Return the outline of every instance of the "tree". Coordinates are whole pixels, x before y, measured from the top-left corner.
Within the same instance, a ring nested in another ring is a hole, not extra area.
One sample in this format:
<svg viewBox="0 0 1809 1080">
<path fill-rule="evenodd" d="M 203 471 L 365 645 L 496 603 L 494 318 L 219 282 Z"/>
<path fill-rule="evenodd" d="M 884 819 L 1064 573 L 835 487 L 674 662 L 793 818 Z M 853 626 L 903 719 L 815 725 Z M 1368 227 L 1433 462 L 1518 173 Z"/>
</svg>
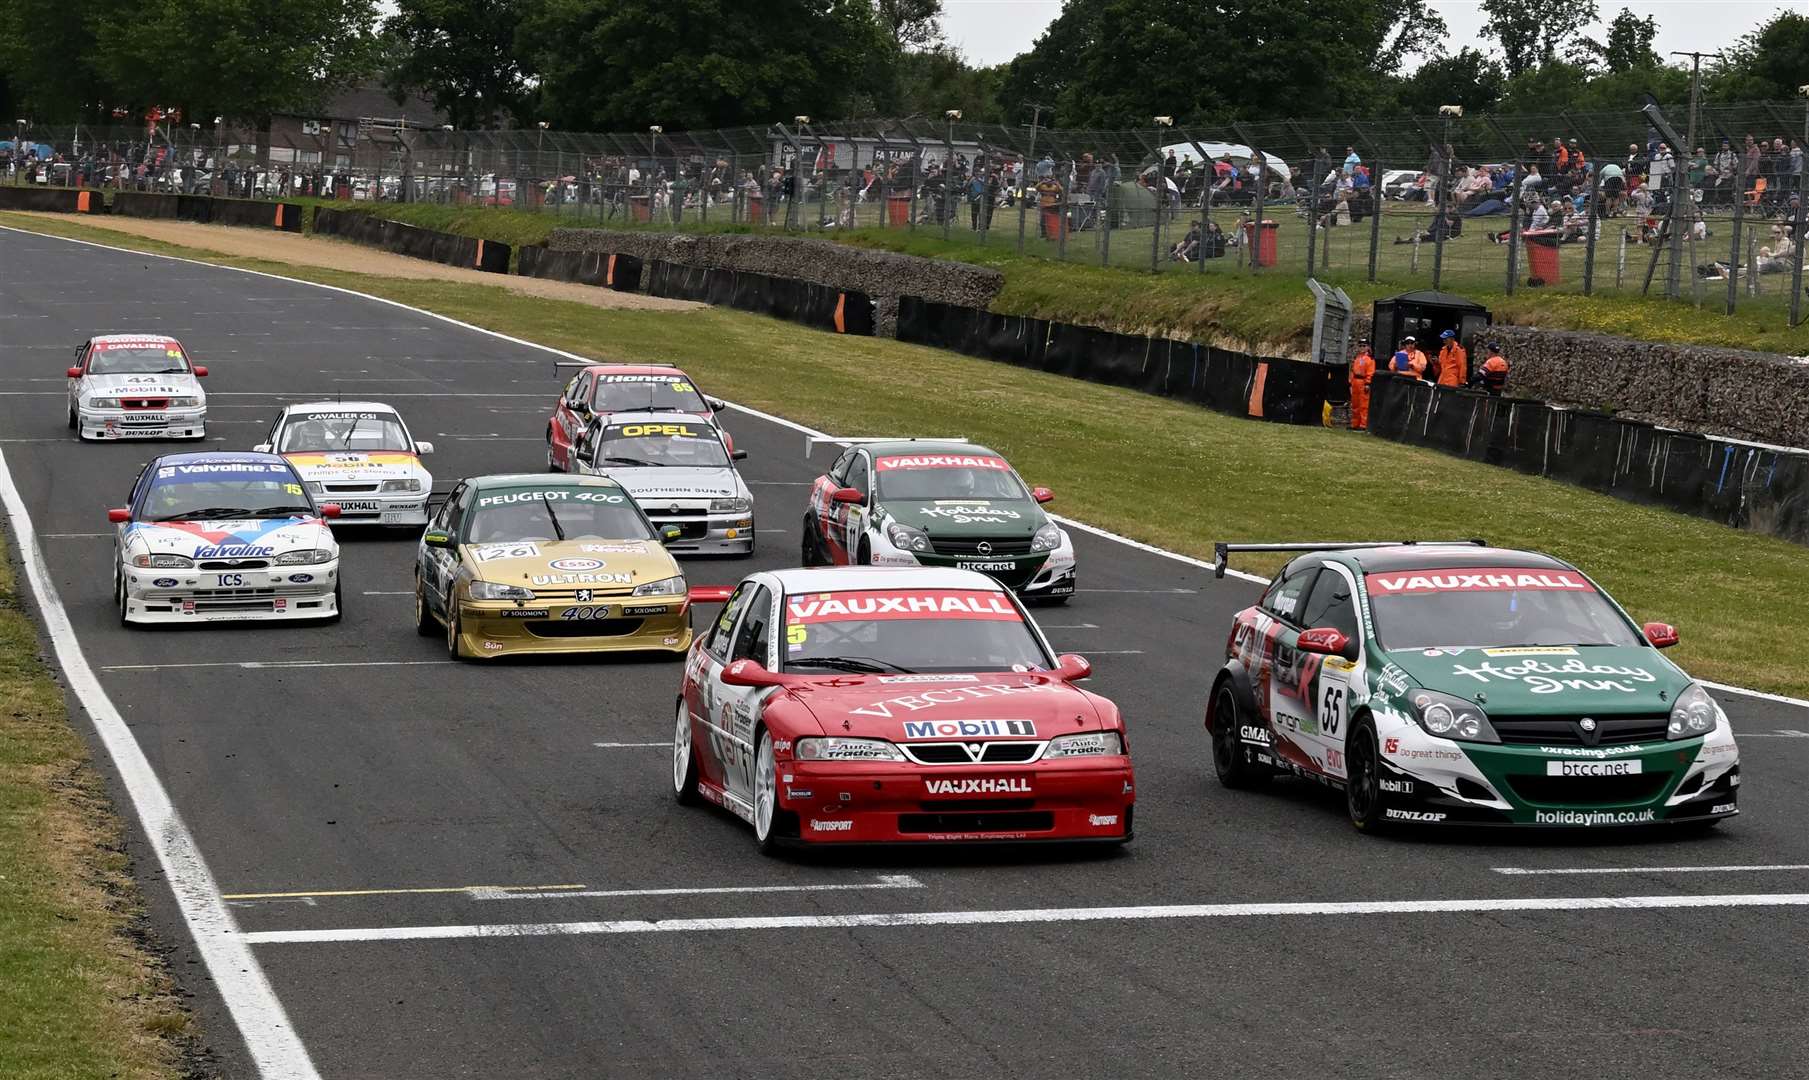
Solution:
<svg viewBox="0 0 1809 1080">
<path fill-rule="evenodd" d="M 1723 54 L 1729 58 L 1713 66 L 1708 73 L 1708 93 L 1718 100 L 1782 100 L 1798 98 L 1800 86 L 1809 85 L 1809 15 L 1792 12 L 1781 12 L 1744 37 Z"/>
<path fill-rule="evenodd" d="M 874 0 L 875 10 L 882 25 L 888 29 L 898 50 L 929 50 L 942 41 L 942 29 L 940 23 L 942 0 Z"/>
<path fill-rule="evenodd" d="M 959 109 L 963 114 L 963 121 L 970 124 L 1003 123 L 1009 120 L 999 103 L 999 90 L 1006 71 L 1005 65 L 980 68 L 970 66 L 958 52 L 944 44 L 927 50 L 907 52 L 898 57 L 898 93 L 891 111 L 901 115 L 941 116 L 946 109 Z"/>
<path fill-rule="evenodd" d="M 1552 3 L 1547 0 L 1481 0 L 1481 6 L 1488 18 L 1481 33 L 1496 40 L 1503 50 L 1505 71 L 1511 80 L 1539 65 L 1557 60 L 1563 47 L 1598 19 L 1596 0 L 1576 0 L 1572 3 Z"/>
<path fill-rule="evenodd" d="M 1469 113 L 1485 112 L 1493 108 L 1505 90 L 1506 79 L 1497 58 L 1466 47 L 1454 56 L 1436 57 L 1427 60 L 1409 77 L 1402 81 L 1397 91 L 1397 101 L 1402 112 L 1433 116 L 1441 105 L 1460 104 Z"/>
<path fill-rule="evenodd" d="M 463 0 L 397 0 L 396 13 L 384 22 L 384 31 L 401 52 L 386 76 L 386 85 L 399 94 L 411 91 L 422 93 L 460 129 L 490 126 L 502 115 L 517 115 L 526 97 L 527 78 L 515 50 L 516 29 L 528 7 L 528 0 L 489 0 L 483 4 Z"/>
<path fill-rule="evenodd" d="M 1 112 L 7 122 L 22 114 L 47 123 L 91 118 L 111 96 L 110 80 L 95 68 L 96 40 L 94 24 L 126 16 L 115 0 L 104 0 L 91 4 L 72 4 L 62 0 L 0 0 L 0 65 L 17 108 Z"/>
<path fill-rule="evenodd" d="M 1657 67 L 1661 61 L 1653 47 L 1658 27 L 1654 16 L 1637 17 L 1628 8 L 1622 8 L 1609 25 L 1606 41 L 1599 46 L 1599 55 L 1608 71 L 1616 73 Z"/>
</svg>

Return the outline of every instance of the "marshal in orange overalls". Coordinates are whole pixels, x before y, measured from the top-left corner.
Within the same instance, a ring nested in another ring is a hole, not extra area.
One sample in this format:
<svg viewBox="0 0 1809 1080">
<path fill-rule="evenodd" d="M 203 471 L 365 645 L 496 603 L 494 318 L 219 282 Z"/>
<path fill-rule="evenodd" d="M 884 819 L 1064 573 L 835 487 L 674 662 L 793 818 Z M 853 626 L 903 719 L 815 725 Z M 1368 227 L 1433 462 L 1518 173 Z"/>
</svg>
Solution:
<svg viewBox="0 0 1809 1080">
<path fill-rule="evenodd" d="M 1367 346 L 1360 347 L 1358 354 L 1351 362 L 1349 377 L 1350 387 L 1350 426 L 1352 431 L 1365 431 L 1367 427 L 1370 399 L 1370 387 L 1376 371 L 1375 362 Z"/>
<path fill-rule="evenodd" d="M 1453 339 L 1446 341 L 1440 351 L 1438 360 L 1439 366 L 1437 381 L 1438 385 L 1456 388 L 1466 385 L 1469 376 L 1466 350 Z"/>
</svg>

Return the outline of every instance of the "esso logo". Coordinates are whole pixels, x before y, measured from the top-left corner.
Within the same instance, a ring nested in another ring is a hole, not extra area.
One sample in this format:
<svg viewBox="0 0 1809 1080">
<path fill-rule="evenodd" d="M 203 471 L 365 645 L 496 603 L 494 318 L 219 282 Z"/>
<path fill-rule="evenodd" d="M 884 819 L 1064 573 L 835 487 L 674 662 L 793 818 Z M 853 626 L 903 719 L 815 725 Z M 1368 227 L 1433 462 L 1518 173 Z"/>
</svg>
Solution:
<svg viewBox="0 0 1809 1080">
<path fill-rule="evenodd" d="M 549 566 L 553 569 L 561 571 L 588 571 L 603 568 L 606 564 L 600 560 L 584 558 L 566 558 L 549 562 Z"/>
</svg>

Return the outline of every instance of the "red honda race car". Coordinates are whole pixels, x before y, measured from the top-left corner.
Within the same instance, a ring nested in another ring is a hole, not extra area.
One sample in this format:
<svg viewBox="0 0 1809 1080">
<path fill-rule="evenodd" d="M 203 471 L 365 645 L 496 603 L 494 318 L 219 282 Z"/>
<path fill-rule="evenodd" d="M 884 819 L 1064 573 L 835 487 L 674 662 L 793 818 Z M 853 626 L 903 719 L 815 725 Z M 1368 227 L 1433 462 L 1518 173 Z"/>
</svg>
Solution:
<svg viewBox="0 0 1809 1080">
<path fill-rule="evenodd" d="M 946 568 L 850 567 L 762 571 L 742 580 L 690 650 L 676 709 L 672 783 L 679 803 L 715 802 L 752 824 L 759 851 L 770 853 L 783 845 L 913 842 L 1130 841 L 1135 783 L 1123 719 L 1112 701 L 1074 686 L 1092 670 L 1080 655 L 1057 656 L 1009 589 L 981 573 Z"/>
<path fill-rule="evenodd" d="M 670 412 L 702 418 L 716 424 L 717 413 L 726 408 L 725 402 L 706 397 L 683 371 L 669 364 L 600 364 L 556 361 L 556 370 L 576 370 L 557 403 L 547 428 L 548 466 L 553 471 L 575 471 L 574 450 L 586 433 L 607 420 L 610 414 L 629 412 Z M 732 439 L 724 432 L 724 444 L 732 451 Z"/>
</svg>

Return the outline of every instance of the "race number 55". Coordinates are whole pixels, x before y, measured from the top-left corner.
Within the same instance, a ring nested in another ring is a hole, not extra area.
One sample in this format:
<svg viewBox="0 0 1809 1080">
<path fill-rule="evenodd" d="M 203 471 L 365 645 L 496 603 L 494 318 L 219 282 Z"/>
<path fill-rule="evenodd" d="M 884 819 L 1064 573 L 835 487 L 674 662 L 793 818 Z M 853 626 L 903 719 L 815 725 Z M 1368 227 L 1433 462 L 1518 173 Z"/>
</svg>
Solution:
<svg viewBox="0 0 1809 1080">
<path fill-rule="evenodd" d="M 1342 716 L 1346 688 L 1339 686 L 1331 686 L 1326 688 L 1321 704 L 1320 713 L 1320 728 L 1326 736 L 1337 736 Z"/>
</svg>

